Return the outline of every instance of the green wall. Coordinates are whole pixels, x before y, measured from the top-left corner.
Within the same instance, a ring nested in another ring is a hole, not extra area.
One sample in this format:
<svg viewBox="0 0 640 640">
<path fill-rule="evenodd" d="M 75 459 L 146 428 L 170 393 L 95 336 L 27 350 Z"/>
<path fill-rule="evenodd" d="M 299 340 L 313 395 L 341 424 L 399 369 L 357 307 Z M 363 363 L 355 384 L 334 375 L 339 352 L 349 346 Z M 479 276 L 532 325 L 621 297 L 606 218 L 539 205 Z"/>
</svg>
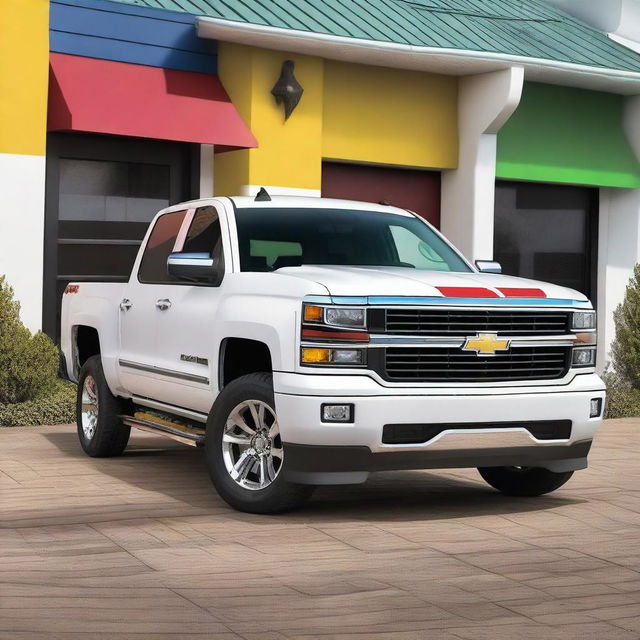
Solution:
<svg viewBox="0 0 640 640">
<path fill-rule="evenodd" d="M 525 83 L 522 99 L 516 111 L 498 134 L 497 161 L 496 174 L 499 178 L 600 186 L 640 188 L 640 165 L 625 136 L 622 125 L 623 97 L 618 95 L 538 83 Z"/>
</svg>

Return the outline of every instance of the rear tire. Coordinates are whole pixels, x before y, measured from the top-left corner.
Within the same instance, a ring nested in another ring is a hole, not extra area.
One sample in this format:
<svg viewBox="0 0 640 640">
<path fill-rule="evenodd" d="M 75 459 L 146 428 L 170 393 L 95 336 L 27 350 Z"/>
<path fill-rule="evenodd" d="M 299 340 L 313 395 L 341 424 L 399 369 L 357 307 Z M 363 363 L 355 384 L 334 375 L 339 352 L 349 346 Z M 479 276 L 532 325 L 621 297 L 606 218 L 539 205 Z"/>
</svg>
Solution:
<svg viewBox="0 0 640 640">
<path fill-rule="evenodd" d="M 107 385 L 99 355 L 95 355 L 86 360 L 80 372 L 77 390 L 77 429 L 80 443 L 85 453 L 92 457 L 109 457 L 121 455 L 127 445 L 130 434 L 130 428 L 122 424 L 119 415 L 127 413 L 125 402 L 113 395 Z"/>
<path fill-rule="evenodd" d="M 559 472 L 553 472 L 545 468 L 531 467 L 487 467 L 478 469 L 479 473 L 487 483 L 502 493 L 509 496 L 532 497 L 549 493 L 564 485 L 573 475 L 573 471 Z"/>
<path fill-rule="evenodd" d="M 220 496 L 231 506 L 240 511 L 262 514 L 282 512 L 299 507 L 311 496 L 315 487 L 291 483 L 284 478 L 287 463 L 286 449 L 281 440 L 276 414 L 271 373 L 253 373 L 241 377 L 228 384 L 219 395 L 211 411 L 207 424 L 205 443 L 206 462 L 211 479 Z"/>
</svg>

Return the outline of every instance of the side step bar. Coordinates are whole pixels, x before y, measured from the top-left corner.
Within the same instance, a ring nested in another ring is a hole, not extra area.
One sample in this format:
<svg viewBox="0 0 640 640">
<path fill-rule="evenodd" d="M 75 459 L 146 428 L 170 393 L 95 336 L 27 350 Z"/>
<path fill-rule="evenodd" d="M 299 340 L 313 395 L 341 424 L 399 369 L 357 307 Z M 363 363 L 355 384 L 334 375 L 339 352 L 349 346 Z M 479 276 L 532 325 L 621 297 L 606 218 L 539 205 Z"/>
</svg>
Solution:
<svg viewBox="0 0 640 640">
<path fill-rule="evenodd" d="M 144 418 L 138 416 L 141 415 L 137 413 L 133 416 L 124 415 L 120 416 L 122 423 L 128 426 L 167 437 L 187 445 L 194 446 L 204 446 L 205 430 L 178 423 L 160 418 L 152 420 L 148 418 L 156 416 L 149 416 L 146 413 Z"/>
</svg>

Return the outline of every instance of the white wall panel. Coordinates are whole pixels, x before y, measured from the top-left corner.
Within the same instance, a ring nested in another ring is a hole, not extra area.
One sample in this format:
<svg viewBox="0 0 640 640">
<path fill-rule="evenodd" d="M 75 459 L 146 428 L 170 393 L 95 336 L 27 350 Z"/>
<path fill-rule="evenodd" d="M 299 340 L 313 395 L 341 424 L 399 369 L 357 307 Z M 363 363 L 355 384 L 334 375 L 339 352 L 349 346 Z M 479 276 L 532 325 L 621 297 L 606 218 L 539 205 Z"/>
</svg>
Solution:
<svg viewBox="0 0 640 640">
<path fill-rule="evenodd" d="M 44 215 L 45 157 L 13 154 L 0 154 L 0 193 L 2 197 L 2 207 L 0 211 L 0 275 L 5 275 L 15 291 L 16 297 L 21 305 L 21 317 L 26 326 L 34 332 L 41 328 L 42 314 Z"/>
</svg>

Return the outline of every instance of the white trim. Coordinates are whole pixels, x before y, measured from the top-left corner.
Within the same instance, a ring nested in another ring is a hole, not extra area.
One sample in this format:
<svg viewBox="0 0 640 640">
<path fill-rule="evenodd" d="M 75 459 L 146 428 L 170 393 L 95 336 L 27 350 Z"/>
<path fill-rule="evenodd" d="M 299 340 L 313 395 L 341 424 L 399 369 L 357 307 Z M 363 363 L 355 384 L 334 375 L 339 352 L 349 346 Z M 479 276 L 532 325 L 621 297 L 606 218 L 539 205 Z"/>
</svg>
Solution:
<svg viewBox="0 0 640 640">
<path fill-rule="evenodd" d="M 513 67 L 506 70 L 462 78 L 459 83 L 458 100 L 459 156 L 458 168 L 442 172 L 441 227 L 443 232 L 463 253 L 472 262 L 476 260 L 492 260 L 493 254 L 495 178 L 497 133 L 518 106 L 522 92 L 524 77 L 522 67 Z"/>
<path fill-rule="evenodd" d="M 607 33 L 608 37 L 613 40 L 622 45 L 640 54 L 640 42 L 622 36 L 615 33 Z"/>
<path fill-rule="evenodd" d="M 464 75 L 493 71 L 516 65 L 523 67 L 528 79 L 595 89 L 601 89 L 626 94 L 640 93 L 640 73 L 614 69 L 609 69 L 560 61 L 499 53 L 446 48 L 419 46 L 389 42 L 369 40 L 260 25 L 209 17 L 197 17 L 197 30 L 200 37 L 246 44 L 271 49 L 289 51 L 361 63 Z"/>
<path fill-rule="evenodd" d="M 206 198 L 213 197 L 214 191 L 214 146 L 209 144 L 202 144 L 200 147 L 200 168 L 199 191 L 200 198 Z"/>
<path fill-rule="evenodd" d="M 288 196 L 311 197 L 320 197 L 322 191 L 314 189 L 299 188 L 268 185 L 243 185 L 240 189 L 239 195 L 246 196 L 255 197 L 260 189 L 264 187 L 271 196 Z"/>
<path fill-rule="evenodd" d="M 627 284 L 633 273 L 634 265 L 640 261 L 640 189 L 601 188 L 600 196 L 598 254 L 598 347 L 597 362 L 598 370 L 602 370 L 610 357 L 610 348 L 615 336 L 615 325 L 613 319 L 613 312 L 624 297 Z M 625 98 L 623 118 L 623 125 L 628 140 L 637 157 L 640 157 L 640 96 Z"/>
<path fill-rule="evenodd" d="M 599 338 L 597 346 L 596 363 L 598 374 L 603 372 L 610 358 L 610 345 L 613 338 L 612 332 L 613 324 L 612 314 L 613 310 L 607 300 L 608 296 L 607 280 L 609 279 L 608 264 L 610 260 L 609 251 L 609 228 L 610 220 L 611 188 L 599 188 L 598 224 L 597 286 L 597 323 Z"/>
</svg>

